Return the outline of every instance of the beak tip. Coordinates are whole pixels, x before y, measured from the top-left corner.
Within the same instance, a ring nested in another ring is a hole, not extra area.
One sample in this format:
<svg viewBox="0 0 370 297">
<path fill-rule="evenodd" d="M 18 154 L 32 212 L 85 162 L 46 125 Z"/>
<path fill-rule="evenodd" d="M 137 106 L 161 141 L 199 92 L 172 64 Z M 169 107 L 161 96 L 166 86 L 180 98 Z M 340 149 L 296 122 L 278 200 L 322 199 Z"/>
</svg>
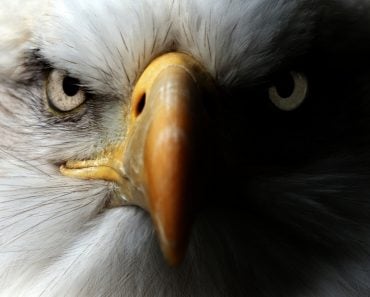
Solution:
<svg viewBox="0 0 370 297">
<path fill-rule="evenodd" d="M 155 224 L 158 236 L 157 236 L 159 241 L 161 250 L 165 260 L 169 266 L 174 267 L 179 266 L 182 262 L 185 256 L 188 241 L 187 239 L 186 232 L 180 228 L 175 229 L 179 232 L 170 235 L 165 232 L 169 230 L 169 228 L 165 228 L 157 221 Z"/>
<path fill-rule="evenodd" d="M 184 259 L 185 253 L 185 249 L 184 244 L 165 244 L 161 243 L 160 245 L 161 247 L 162 253 L 164 256 L 165 260 L 170 267 L 176 267 L 180 265 Z"/>
</svg>

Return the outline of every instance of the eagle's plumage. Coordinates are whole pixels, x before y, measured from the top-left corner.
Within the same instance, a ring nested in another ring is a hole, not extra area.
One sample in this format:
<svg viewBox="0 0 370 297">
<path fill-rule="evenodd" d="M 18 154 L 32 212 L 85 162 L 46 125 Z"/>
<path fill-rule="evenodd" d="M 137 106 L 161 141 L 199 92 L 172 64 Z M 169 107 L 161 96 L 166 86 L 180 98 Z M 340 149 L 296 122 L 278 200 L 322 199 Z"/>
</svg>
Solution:
<svg viewBox="0 0 370 297">
<path fill-rule="evenodd" d="M 366 0 L 131 0 L 80 1 L 40 0 L 18 1 L 0 0 L 0 296 L 160 296 L 341 297 L 370 296 L 370 2 Z M 129 105 L 131 94 L 140 75 L 153 59 L 167 52 L 183 52 L 195 58 L 212 76 L 222 95 L 215 112 L 210 108 L 211 117 L 223 125 L 214 124 L 216 139 L 215 150 L 223 161 L 215 160 L 218 179 L 207 192 L 206 202 L 197 215 L 184 262 L 177 268 L 168 267 L 162 257 L 150 217 L 145 211 L 135 207 L 105 208 L 107 198 L 114 194 L 115 186 L 110 182 L 78 180 L 60 175 L 59 166 L 69 160 L 87 159 L 115 140 L 124 124 L 120 115 Z M 89 97 L 79 110 L 66 113 L 53 112 L 45 99 L 45 84 L 52 69 L 61 70 L 78 79 Z M 299 108 L 288 112 L 279 110 L 269 102 L 267 89 L 291 70 L 306 74 L 310 94 Z"/>
</svg>

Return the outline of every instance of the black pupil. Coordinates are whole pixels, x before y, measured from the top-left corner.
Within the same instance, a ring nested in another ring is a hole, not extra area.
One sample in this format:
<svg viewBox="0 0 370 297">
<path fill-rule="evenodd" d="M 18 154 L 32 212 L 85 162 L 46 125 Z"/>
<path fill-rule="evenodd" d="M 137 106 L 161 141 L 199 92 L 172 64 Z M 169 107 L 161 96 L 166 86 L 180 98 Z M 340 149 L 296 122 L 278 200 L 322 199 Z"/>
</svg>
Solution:
<svg viewBox="0 0 370 297">
<path fill-rule="evenodd" d="M 66 76 L 63 80 L 63 90 L 67 96 L 75 96 L 78 92 L 80 88 L 79 85 L 79 80 L 68 76 Z"/>
<path fill-rule="evenodd" d="M 276 88 L 279 95 L 283 98 L 287 98 L 291 96 L 293 92 L 295 87 L 295 83 L 293 78 L 291 74 L 289 73 L 285 73 L 280 75 L 274 79 L 274 84 Z"/>
</svg>

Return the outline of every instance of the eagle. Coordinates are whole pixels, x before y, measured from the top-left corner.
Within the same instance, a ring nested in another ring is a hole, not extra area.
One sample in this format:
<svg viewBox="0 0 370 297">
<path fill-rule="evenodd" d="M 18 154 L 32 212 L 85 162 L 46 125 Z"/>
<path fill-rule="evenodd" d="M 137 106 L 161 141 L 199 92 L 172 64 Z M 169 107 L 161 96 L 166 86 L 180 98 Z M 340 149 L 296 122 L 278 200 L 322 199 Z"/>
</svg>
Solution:
<svg viewBox="0 0 370 297">
<path fill-rule="evenodd" d="M 138 296 L 201 297 L 239 296 L 256 297 L 366 297 L 370 292 L 370 0 L 78 0 L 0 0 L 0 297 L 75 297 L 79 296 L 126 297 Z"/>
</svg>

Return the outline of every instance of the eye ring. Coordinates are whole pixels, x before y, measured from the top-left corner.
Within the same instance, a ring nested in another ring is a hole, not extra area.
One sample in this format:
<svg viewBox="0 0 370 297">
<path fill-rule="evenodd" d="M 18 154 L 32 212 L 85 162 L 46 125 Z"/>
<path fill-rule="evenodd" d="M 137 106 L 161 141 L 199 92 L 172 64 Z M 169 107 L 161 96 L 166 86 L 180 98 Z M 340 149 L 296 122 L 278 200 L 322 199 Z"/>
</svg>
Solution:
<svg viewBox="0 0 370 297">
<path fill-rule="evenodd" d="M 86 98 L 84 91 L 80 88 L 79 84 L 79 80 L 68 75 L 63 71 L 53 69 L 49 75 L 46 85 L 46 94 L 48 103 L 50 107 L 54 110 L 61 112 L 67 112 L 71 111 L 75 109 L 85 102 Z"/>
<path fill-rule="evenodd" d="M 269 91 L 269 97 L 271 101 L 275 106 L 281 110 L 286 111 L 291 111 L 297 108 L 303 103 L 307 96 L 308 92 L 308 82 L 306 76 L 302 73 L 292 71 L 289 73 L 294 83 L 293 90 L 290 96 L 286 97 L 281 96 L 276 86 L 275 85 L 270 87 L 268 93 Z"/>
</svg>

